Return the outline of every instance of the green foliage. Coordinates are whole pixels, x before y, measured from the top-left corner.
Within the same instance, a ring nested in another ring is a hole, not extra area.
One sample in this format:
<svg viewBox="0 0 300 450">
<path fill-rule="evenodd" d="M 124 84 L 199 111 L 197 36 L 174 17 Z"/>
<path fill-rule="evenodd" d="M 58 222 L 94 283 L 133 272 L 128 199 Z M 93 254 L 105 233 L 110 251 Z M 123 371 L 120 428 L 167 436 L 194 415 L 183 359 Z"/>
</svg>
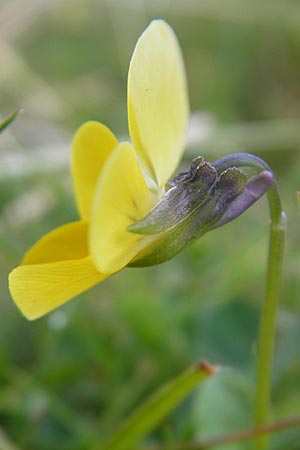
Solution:
<svg viewBox="0 0 300 450">
<path fill-rule="evenodd" d="M 267 160 L 276 173 L 289 221 L 282 296 L 277 326 L 277 341 L 273 381 L 273 420 L 299 413 L 299 375 L 300 265 L 299 208 L 295 195 L 300 188 L 299 76 L 300 66 L 299 16 L 286 13 L 296 2 L 255 2 L 258 12 L 241 21 L 241 11 L 228 17 L 233 8 L 218 8 L 219 16 L 200 14 L 180 14 L 164 1 L 164 11 L 158 8 L 158 2 L 148 2 L 144 10 L 127 6 L 130 2 L 93 2 L 60 0 L 47 10 L 31 11 L 31 19 L 13 36 L 1 30 L 9 48 L 2 52 L 0 101 L 2 114 L 11 110 L 11 105 L 23 104 L 26 111 L 13 125 L 14 141 L 4 132 L 0 139 L 0 284 L 1 288 L 0 341 L 0 437 L 25 450 L 82 450 L 94 447 L 114 433 L 120 422 L 157 388 L 197 361 L 205 359 L 229 368 L 203 386 L 154 430 L 147 440 L 170 447 L 176 443 L 252 426 L 251 413 L 255 382 L 256 337 L 264 286 L 268 235 L 267 202 L 261 201 L 233 223 L 207 234 L 175 259 L 158 267 L 124 270 L 47 317 L 30 324 L 20 316 L 7 291 L 7 274 L 20 260 L 26 250 L 48 230 L 77 217 L 69 178 L 65 168 L 48 169 L 43 159 L 46 155 L 54 160 L 54 150 L 60 143 L 59 152 L 67 156 L 69 143 L 76 126 L 91 118 L 103 121 L 121 134 L 127 132 L 125 101 L 127 64 L 136 38 L 152 17 L 163 16 L 174 27 L 183 48 L 188 73 L 192 110 L 206 110 L 221 124 L 210 138 L 188 149 L 184 171 L 192 158 L 202 152 L 206 160 L 213 161 L 232 151 L 252 151 Z M 5 157 L 15 155 L 16 159 L 24 154 L 40 164 L 20 175 L 9 172 Z M 272 449 L 298 449 L 299 432 L 290 430 L 272 438 Z M 275 3 L 281 3 L 284 14 L 274 19 Z M 235 448 L 255 449 L 255 445 L 249 443 Z M 186 1 L 185 12 L 192 4 L 203 3 Z M 244 1 L 246 13 L 253 3 Z M 45 123 L 53 125 L 54 129 L 44 128 Z"/>
</svg>

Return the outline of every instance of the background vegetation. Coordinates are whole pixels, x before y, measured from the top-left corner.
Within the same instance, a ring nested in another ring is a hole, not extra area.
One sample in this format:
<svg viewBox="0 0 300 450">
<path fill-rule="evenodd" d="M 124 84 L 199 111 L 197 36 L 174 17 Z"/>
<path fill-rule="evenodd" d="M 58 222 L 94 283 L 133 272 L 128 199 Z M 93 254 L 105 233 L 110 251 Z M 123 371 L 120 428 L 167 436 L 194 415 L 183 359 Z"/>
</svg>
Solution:
<svg viewBox="0 0 300 450">
<path fill-rule="evenodd" d="M 18 264 L 24 252 L 44 233 L 77 217 L 68 166 L 70 140 L 75 129 L 87 119 L 96 119 L 106 124 L 120 136 L 127 136 L 126 89 L 127 68 L 136 39 L 152 18 L 163 17 L 173 26 L 181 43 L 186 63 L 193 117 L 184 166 L 188 167 L 191 157 L 202 154 L 209 162 L 235 151 L 250 151 L 262 157 L 275 169 L 289 222 L 273 381 L 273 420 L 299 413 L 300 267 L 299 205 L 300 173 L 300 4 L 295 0 L 187 0 L 183 1 L 101 0 L 2 0 L 0 8 L 0 111 L 4 116 L 22 104 L 26 110 L 0 138 L 0 289 L 0 450 L 81 450 L 104 439 L 130 410 L 155 389 L 194 362 L 205 359 L 223 366 L 224 370 L 187 400 L 148 440 L 172 447 L 172 443 L 251 426 L 255 378 L 256 337 L 264 286 L 269 223 L 266 200 L 262 200 L 236 221 L 207 235 L 172 261 L 159 267 L 125 270 L 46 317 L 30 324 L 22 317 L 11 300 L 7 288 L 7 273 Z M 292 430 L 272 437 L 272 449 L 299 450 L 300 431 Z M 222 447 L 230 450 L 255 448 L 249 443 Z"/>
</svg>

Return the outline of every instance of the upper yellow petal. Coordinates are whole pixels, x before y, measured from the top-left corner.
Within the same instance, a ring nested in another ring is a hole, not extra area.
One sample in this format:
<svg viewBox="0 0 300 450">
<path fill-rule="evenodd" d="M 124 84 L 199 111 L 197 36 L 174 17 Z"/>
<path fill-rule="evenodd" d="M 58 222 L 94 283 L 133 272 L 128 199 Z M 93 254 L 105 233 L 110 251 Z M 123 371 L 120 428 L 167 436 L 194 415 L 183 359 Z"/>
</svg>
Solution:
<svg viewBox="0 0 300 450">
<path fill-rule="evenodd" d="M 82 125 L 75 134 L 72 145 L 71 169 L 72 171 L 74 187 L 78 207 L 81 217 L 86 219 L 89 217 L 92 200 L 96 182 L 102 167 L 109 154 L 118 144 L 117 140 L 111 131 L 101 123 L 91 121 Z"/>
<path fill-rule="evenodd" d="M 30 249 L 23 260 L 21 265 L 11 272 L 9 278 L 9 287 L 12 297 L 23 314 L 29 319 L 35 319 L 47 313 L 106 278 L 108 276 L 98 272 L 92 261 L 91 257 L 88 253 L 87 240 L 87 223 L 82 221 L 68 224 L 58 228 L 47 234 Z"/>
<path fill-rule="evenodd" d="M 153 238 L 145 237 L 127 231 L 128 226 L 139 220 L 147 214 L 157 201 L 158 197 L 151 193 L 144 180 L 134 151 L 129 143 L 121 143 L 115 150 L 104 166 L 98 181 L 92 210 L 90 228 L 90 249 L 95 264 L 101 273 L 113 273 L 126 266 L 132 258 L 153 240 Z"/>
<path fill-rule="evenodd" d="M 130 135 L 135 149 L 142 162 L 143 168 L 153 179 L 158 186 L 163 186 L 170 178 L 178 164 L 183 152 L 188 120 L 189 111 L 185 72 L 182 56 L 177 39 L 172 29 L 163 20 L 156 20 L 151 23 L 138 40 L 130 64 L 128 79 L 128 111 Z"/>
</svg>

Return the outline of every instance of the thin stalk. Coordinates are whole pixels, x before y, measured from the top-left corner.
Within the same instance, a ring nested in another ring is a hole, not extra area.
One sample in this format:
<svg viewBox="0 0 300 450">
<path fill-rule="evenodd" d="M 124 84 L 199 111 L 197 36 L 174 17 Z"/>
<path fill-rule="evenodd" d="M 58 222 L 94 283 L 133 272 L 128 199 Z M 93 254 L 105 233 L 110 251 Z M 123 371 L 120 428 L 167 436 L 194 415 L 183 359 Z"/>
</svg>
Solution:
<svg viewBox="0 0 300 450">
<path fill-rule="evenodd" d="M 276 181 L 274 178 L 274 182 L 268 193 L 268 197 L 271 221 L 267 273 L 265 293 L 259 328 L 258 345 L 257 372 L 257 382 L 255 406 L 255 423 L 256 427 L 264 426 L 268 421 L 270 412 L 271 394 L 271 379 L 273 360 L 276 318 L 280 289 L 284 248 L 284 237 L 286 226 L 286 215 L 282 210 L 280 197 Z M 234 166 L 238 167 L 245 166 L 251 167 L 257 170 L 266 169 L 271 171 L 270 167 L 261 159 L 253 155 L 241 153 L 237 153 L 224 158 L 218 161 L 214 164 L 218 171 Z M 256 450 L 264 450 L 267 446 L 268 439 L 265 435 L 257 440 Z"/>
<path fill-rule="evenodd" d="M 224 435 L 209 438 L 198 441 L 176 444 L 172 446 L 172 450 L 206 450 L 231 444 L 243 442 L 247 440 L 256 439 L 257 437 L 272 433 L 276 433 L 293 427 L 299 427 L 300 423 L 300 416 L 294 417 L 253 429 L 248 429 L 241 431 L 234 432 Z M 143 448 L 143 450 L 166 450 L 170 447 L 157 445 L 150 445 Z"/>
<path fill-rule="evenodd" d="M 268 419 L 270 411 L 271 391 L 271 378 L 273 359 L 275 335 L 276 315 L 278 304 L 281 280 L 282 266 L 284 247 L 284 237 L 286 225 L 286 219 L 283 212 L 277 222 L 271 222 L 271 227 L 268 262 L 268 267 L 265 296 L 263 308 L 260 323 L 258 345 L 258 375 L 256 397 L 256 426 L 264 425 Z M 262 437 L 257 442 L 257 450 L 262 450 L 266 448 L 267 444 L 267 437 Z"/>
</svg>

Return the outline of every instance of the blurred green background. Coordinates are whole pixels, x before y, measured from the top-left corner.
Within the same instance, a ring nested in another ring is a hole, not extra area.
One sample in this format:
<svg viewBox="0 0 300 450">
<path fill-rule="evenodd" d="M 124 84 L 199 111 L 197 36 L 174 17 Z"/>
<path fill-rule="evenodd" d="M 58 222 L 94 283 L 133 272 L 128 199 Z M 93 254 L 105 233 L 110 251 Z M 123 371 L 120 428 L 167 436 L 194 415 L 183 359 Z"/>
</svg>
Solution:
<svg viewBox="0 0 300 450">
<path fill-rule="evenodd" d="M 54 0 L 0 0 L 0 112 L 3 117 L 21 104 L 26 110 L 0 138 L 0 275 L 1 291 L 0 314 L 0 450 L 83 450 L 104 439 L 128 412 L 151 392 L 191 364 L 203 359 L 225 366 L 220 374 L 196 392 L 148 438 L 148 442 L 156 442 L 172 448 L 172 443 L 216 434 L 251 426 L 255 379 L 256 336 L 265 280 L 269 220 L 266 199 L 262 200 L 236 221 L 208 234 L 169 263 L 154 268 L 125 270 L 44 318 L 31 323 L 23 318 L 11 300 L 7 288 L 7 275 L 36 240 L 54 227 L 77 218 L 68 165 L 70 142 L 75 129 L 86 120 L 95 119 L 105 123 L 121 138 L 127 136 L 126 80 L 129 61 L 136 39 L 152 18 L 163 17 L 175 29 L 184 54 L 189 85 L 192 117 L 186 154 L 182 167 L 187 168 L 192 157 L 201 153 L 209 162 L 235 151 L 249 151 L 263 157 L 275 170 L 289 221 L 273 380 L 273 420 L 300 412 L 300 240 L 299 231 L 300 201 L 297 195 L 300 185 L 300 5 L 298 0 L 174 0 Z M 300 432 L 295 429 L 272 438 L 272 449 L 299 450 Z M 228 450 L 256 448 L 249 443 L 222 447 Z"/>
</svg>

